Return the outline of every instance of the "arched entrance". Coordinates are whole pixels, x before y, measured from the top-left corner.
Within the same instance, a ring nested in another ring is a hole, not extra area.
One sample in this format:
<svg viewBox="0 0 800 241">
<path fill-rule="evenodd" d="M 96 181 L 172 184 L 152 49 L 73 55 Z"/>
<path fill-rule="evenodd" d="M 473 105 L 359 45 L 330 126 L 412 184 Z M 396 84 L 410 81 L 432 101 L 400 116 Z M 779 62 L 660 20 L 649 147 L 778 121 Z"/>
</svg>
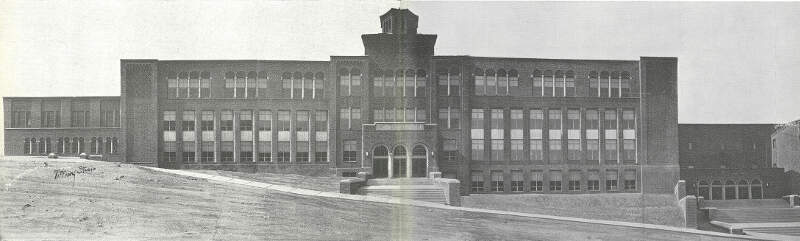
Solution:
<svg viewBox="0 0 800 241">
<path fill-rule="evenodd" d="M 385 146 L 379 146 L 374 149 L 373 153 L 373 176 L 376 178 L 387 178 L 388 176 L 389 155 L 388 150 Z"/>
<path fill-rule="evenodd" d="M 392 155 L 392 177 L 407 177 L 407 152 L 405 146 L 398 146 L 394 148 Z"/>
<path fill-rule="evenodd" d="M 426 177 L 427 169 L 427 151 L 425 147 L 421 145 L 416 145 L 412 151 L 412 174 L 411 172 L 412 177 Z"/>
</svg>

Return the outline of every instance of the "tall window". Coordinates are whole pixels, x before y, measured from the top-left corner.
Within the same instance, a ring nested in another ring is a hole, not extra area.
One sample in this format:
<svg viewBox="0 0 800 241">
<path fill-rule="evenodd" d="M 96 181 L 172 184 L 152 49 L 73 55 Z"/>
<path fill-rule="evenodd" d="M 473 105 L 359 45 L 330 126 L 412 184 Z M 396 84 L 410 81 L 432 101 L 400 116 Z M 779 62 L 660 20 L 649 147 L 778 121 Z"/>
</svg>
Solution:
<svg viewBox="0 0 800 241">
<path fill-rule="evenodd" d="M 544 151 L 542 138 L 544 134 L 542 134 L 544 126 L 544 115 L 542 109 L 530 109 L 529 119 L 530 123 L 529 122 L 530 150 L 530 159 L 535 163 L 542 163 L 544 159 Z"/>
<path fill-rule="evenodd" d="M 574 71 L 570 70 L 566 72 L 565 85 L 565 96 L 571 97 L 576 96 L 575 81 L 575 76 Z"/>
<path fill-rule="evenodd" d="M 325 97 L 324 91 L 325 89 L 325 78 L 324 73 L 320 72 L 317 72 L 314 77 L 313 84 L 314 91 L 313 96 L 314 99 L 321 99 Z"/>
<path fill-rule="evenodd" d="M 530 187 L 530 191 L 537 192 L 543 191 L 543 186 L 544 188 L 543 181 L 543 172 L 539 170 L 532 170 L 530 174 L 531 183 Z"/>
<path fill-rule="evenodd" d="M 471 143 L 472 160 L 485 160 L 484 153 L 484 114 L 483 109 L 472 109 L 471 118 L 471 133 L 472 145 Z"/>
<path fill-rule="evenodd" d="M 181 130 L 185 132 L 191 132 L 195 131 L 195 112 L 193 111 L 183 111 L 182 118 L 181 126 Z"/>
<path fill-rule="evenodd" d="M 390 79 L 384 79 L 384 74 L 383 70 L 378 69 L 376 70 L 372 70 L 374 71 L 372 75 L 373 79 L 372 84 L 373 82 L 373 90 L 372 92 L 374 97 L 380 97 L 385 96 L 384 91 L 384 82 L 386 81 L 390 81 Z"/>
<path fill-rule="evenodd" d="M 570 173 L 568 186 L 568 190 L 571 191 L 580 191 L 581 189 L 581 175 L 579 171 L 571 171 Z"/>
<path fill-rule="evenodd" d="M 486 94 L 486 78 L 485 74 L 482 69 L 478 68 L 476 68 L 473 73 L 474 77 L 474 91 L 476 96 L 482 96 Z"/>
<path fill-rule="evenodd" d="M 617 140 L 617 114 L 616 110 L 606 110 L 604 113 L 604 121 L 605 143 L 605 153 L 604 157 L 605 163 L 610 164 L 614 164 L 618 163 Z"/>
<path fill-rule="evenodd" d="M 72 111 L 71 119 L 72 127 L 86 127 L 90 125 L 88 125 L 89 119 L 89 111 Z"/>
<path fill-rule="evenodd" d="M 280 141 L 280 139 L 278 143 L 277 162 L 284 163 L 290 162 L 291 155 L 290 142 L 288 141 Z"/>
<path fill-rule="evenodd" d="M 600 84 L 600 92 L 599 97 L 609 97 L 610 93 L 610 88 L 609 90 L 611 79 L 611 77 L 609 73 L 605 71 L 601 71 L 599 80 Z"/>
<path fill-rule="evenodd" d="M 561 171 L 550 171 L 549 180 L 549 190 L 552 192 L 560 192 L 562 189 L 562 176 Z"/>
<path fill-rule="evenodd" d="M 497 192 L 503 192 L 504 190 L 504 181 L 503 172 L 501 171 L 491 171 L 491 175 L 492 181 L 491 185 L 492 191 Z"/>
<path fill-rule="evenodd" d="M 232 111 L 226 110 L 221 112 L 220 130 L 223 131 L 233 131 L 233 115 Z"/>
<path fill-rule="evenodd" d="M 508 73 L 508 85 L 509 91 L 508 91 L 510 95 L 519 96 L 521 92 L 518 92 L 519 88 L 519 73 L 514 69 L 510 69 Z"/>
<path fill-rule="evenodd" d="M 590 91 L 589 96 L 595 96 L 600 97 L 599 81 L 598 74 L 596 71 L 591 71 L 588 76 L 590 84 Z"/>
<path fill-rule="evenodd" d="M 523 130 L 524 126 L 523 113 L 522 109 L 512 109 L 510 113 L 511 117 L 511 128 L 510 132 L 511 136 L 511 161 L 520 161 L 524 159 L 525 155 L 523 145 Z"/>
<path fill-rule="evenodd" d="M 610 78 L 610 97 L 621 97 L 620 94 L 620 89 L 621 77 L 619 73 L 617 72 L 612 72 Z"/>
<path fill-rule="evenodd" d="M 471 181 L 470 185 L 471 189 L 471 192 L 483 192 L 484 190 L 484 180 L 483 173 L 480 171 L 472 171 L 471 174 Z"/>
<path fill-rule="evenodd" d="M 176 146 L 176 138 L 175 134 L 176 128 L 176 115 L 175 111 L 162 111 L 163 144 L 162 160 L 168 162 L 172 163 L 177 161 Z M 83 150 L 74 150 L 73 153 L 79 153 Z M 82 144 L 78 143 L 78 149 L 81 149 Z"/>
<path fill-rule="evenodd" d="M 416 97 L 426 96 L 427 76 L 427 74 L 425 70 L 417 70 L 415 82 L 415 89 L 414 93 Z"/>
<path fill-rule="evenodd" d="M 357 142 L 354 140 L 345 140 L 343 146 L 343 159 L 341 159 L 345 162 L 356 162 L 358 157 L 358 151 Z"/>
<path fill-rule="evenodd" d="M 579 109 L 569 109 L 567 112 L 567 119 L 566 124 L 568 140 L 567 147 L 567 157 L 569 161 L 577 161 L 581 160 L 581 140 L 580 111 Z"/>
<path fill-rule="evenodd" d="M 281 88 L 280 97 L 285 98 L 291 98 L 292 96 L 292 86 L 293 88 L 292 73 L 290 72 L 283 72 L 281 76 Z"/>
<path fill-rule="evenodd" d="M 256 96 L 263 98 L 268 97 L 268 88 L 269 76 L 267 72 L 265 71 L 261 71 L 257 73 L 256 84 L 257 85 L 256 92 Z"/>
<path fill-rule="evenodd" d="M 258 120 L 257 124 L 259 132 L 258 135 L 259 142 L 257 147 L 258 149 L 258 161 L 263 162 L 271 162 L 272 160 L 272 111 L 268 110 L 262 110 L 258 112 Z"/>
<path fill-rule="evenodd" d="M 565 96 L 565 87 L 566 77 L 563 71 L 559 70 L 555 72 L 554 81 L 554 96 L 561 97 Z"/>
<path fill-rule="evenodd" d="M 532 84 L 532 96 L 543 96 L 543 80 L 544 76 L 541 70 L 535 70 L 532 75 L 531 78 L 533 83 Z"/>
<path fill-rule="evenodd" d="M 511 191 L 514 192 L 520 192 L 524 191 L 524 179 L 523 174 L 521 170 L 512 170 L 511 173 Z"/>
<path fill-rule="evenodd" d="M 586 144 L 587 148 L 586 157 L 587 163 L 592 164 L 599 164 L 600 157 L 599 144 L 600 146 L 599 137 L 599 128 L 600 124 L 599 117 L 599 111 L 594 109 L 590 109 L 585 111 L 586 140 Z"/>
<path fill-rule="evenodd" d="M 212 111 L 204 111 L 202 112 L 201 121 L 201 130 L 204 131 L 213 131 L 214 129 L 214 112 Z"/>
<path fill-rule="evenodd" d="M 555 77 L 554 73 L 550 70 L 545 70 L 544 73 L 543 82 L 544 80 L 543 89 L 543 96 L 554 96 L 555 78 Z"/>
<path fill-rule="evenodd" d="M 361 113 L 360 108 L 345 108 L 339 110 L 339 123 L 340 129 L 346 130 L 350 129 L 359 130 L 361 125 Z"/>
<path fill-rule="evenodd" d="M 500 161 L 504 159 L 503 155 L 504 153 L 504 113 L 503 109 L 491 109 L 491 139 L 492 137 L 491 146 L 491 161 Z"/>
<path fill-rule="evenodd" d="M 606 173 L 606 191 L 614 191 L 618 190 L 618 174 L 617 170 L 607 170 Z"/>
<path fill-rule="evenodd" d="M 439 69 L 437 72 L 439 85 L 438 94 L 442 96 L 459 96 L 461 87 L 461 74 L 459 69 L 453 66 L 449 71 L 445 68 Z"/>
<path fill-rule="evenodd" d="M 630 92 L 631 86 L 631 76 L 629 72 L 622 72 L 621 77 L 620 89 L 621 93 L 621 97 L 630 97 L 631 95 L 631 90 Z"/>
<path fill-rule="evenodd" d="M 561 110 L 558 109 L 548 110 L 549 146 L 549 160 L 551 164 L 560 163 L 562 160 L 562 146 L 561 135 L 562 121 Z"/>
<path fill-rule="evenodd" d="M 453 139 L 448 139 L 443 141 L 443 149 L 444 153 L 443 154 L 445 162 L 450 163 L 455 163 L 459 160 L 459 156 L 457 140 Z"/>
<path fill-rule="evenodd" d="M 296 162 L 310 162 L 309 139 L 310 117 L 308 111 L 298 111 L 294 114 L 296 115 L 295 126 L 296 135 L 295 150 L 295 157 Z"/>
<path fill-rule="evenodd" d="M 45 111 L 43 112 L 42 113 L 42 122 L 41 126 L 47 128 L 51 128 L 60 126 L 59 125 L 59 111 Z"/>
<path fill-rule="evenodd" d="M 590 170 L 588 176 L 587 185 L 587 189 L 590 191 L 597 191 L 601 190 L 599 185 L 600 181 L 599 171 L 595 170 Z"/>
<path fill-rule="evenodd" d="M 624 190 L 627 191 L 635 191 L 636 189 L 636 171 L 634 170 L 625 170 L 624 175 Z"/>
<path fill-rule="evenodd" d="M 623 139 L 623 146 L 622 159 L 624 163 L 628 164 L 636 162 L 636 126 L 635 115 L 633 110 L 623 110 L 622 119 Z"/>
<path fill-rule="evenodd" d="M 342 96 L 360 96 L 361 78 L 362 77 L 360 69 L 354 68 L 350 70 L 346 69 L 347 68 L 343 68 L 339 70 L 340 94 Z"/>
<path fill-rule="evenodd" d="M 508 95 L 509 91 L 508 86 L 509 88 L 509 83 L 508 74 L 505 69 L 499 69 L 496 76 L 497 82 L 497 95 L 504 96 Z"/>
<path fill-rule="evenodd" d="M 26 128 L 30 126 L 29 119 L 30 121 L 30 112 L 28 111 L 12 111 L 12 125 L 10 125 L 14 128 Z"/>
<path fill-rule="evenodd" d="M 497 95 L 497 76 L 494 70 L 492 69 L 487 69 L 485 74 L 486 80 L 486 95 L 488 96 L 492 96 Z"/>
</svg>

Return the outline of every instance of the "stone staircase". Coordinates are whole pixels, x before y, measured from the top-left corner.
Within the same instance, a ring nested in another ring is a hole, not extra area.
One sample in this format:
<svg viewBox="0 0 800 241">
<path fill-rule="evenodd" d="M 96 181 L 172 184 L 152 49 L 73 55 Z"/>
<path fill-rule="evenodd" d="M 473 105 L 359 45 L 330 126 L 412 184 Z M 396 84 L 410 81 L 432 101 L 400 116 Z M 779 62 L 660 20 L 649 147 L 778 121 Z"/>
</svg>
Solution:
<svg viewBox="0 0 800 241">
<path fill-rule="evenodd" d="M 800 208 L 790 208 L 787 201 L 780 199 L 767 199 L 765 200 L 731 200 L 707 202 L 703 204 L 709 209 L 709 213 L 711 224 L 717 226 L 730 230 L 731 233 L 737 233 L 753 235 L 756 237 L 766 237 L 780 239 L 788 239 L 780 237 L 790 237 L 790 239 L 800 240 L 800 228 Z"/>
<path fill-rule="evenodd" d="M 446 204 L 447 201 L 442 187 L 436 186 L 431 179 L 425 178 L 384 178 L 380 179 L 371 179 L 367 180 L 367 186 L 362 187 L 360 190 L 361 195 L 376 196 L 385 196 L 431 202 Z"/>
</svg>

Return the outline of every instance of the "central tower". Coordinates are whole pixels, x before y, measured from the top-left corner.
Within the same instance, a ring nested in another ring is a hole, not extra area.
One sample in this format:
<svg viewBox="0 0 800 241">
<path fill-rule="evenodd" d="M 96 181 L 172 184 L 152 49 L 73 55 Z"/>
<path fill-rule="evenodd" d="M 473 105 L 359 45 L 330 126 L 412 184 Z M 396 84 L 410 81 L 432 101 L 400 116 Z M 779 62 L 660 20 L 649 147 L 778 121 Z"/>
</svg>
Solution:
<svg viewBox="0 0 800 241">
<path fill-rule="evenodd" d="M 434 55 L 434 48 L 437 36 L 429 34 L 418 34 L 417 29 L 419 17 L 407 9 L 398 9 L 394 8 L 380 16 L 382 33 L 376 34 L 366 34 L 362 35 L 362 39 L 365 49 L 365 55 L 368 56 L 371 62 L 381 67 L 388 66 L 394 67 L 417 68 L 425 68 L 429 65 L 431 57 Z"/>
</svg>

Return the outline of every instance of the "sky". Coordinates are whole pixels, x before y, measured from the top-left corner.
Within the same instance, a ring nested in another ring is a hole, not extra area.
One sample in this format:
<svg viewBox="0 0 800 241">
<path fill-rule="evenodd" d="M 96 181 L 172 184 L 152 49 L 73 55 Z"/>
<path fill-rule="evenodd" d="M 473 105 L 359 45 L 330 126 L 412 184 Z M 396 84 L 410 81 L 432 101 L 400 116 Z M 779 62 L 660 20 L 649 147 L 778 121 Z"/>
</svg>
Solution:
<svg viewBox="0 0 800 241">
<path fill-rule="evenodd" d="M 118 96 L 120 91 L 120 59 L 243 59 L 328 60 L 330 55 L 364 55 L 360 34 L 380 32 L 378 17 L 392 7 L 408 8 L 419 16 L 419 32 L 438 35 L 435 51 L 437 55 L 461 55 L 507 57 L 638 60 L 640 56 L 669 56 L 678 58 L 679 123 L 783 123 L 800 118 L 800 77 L 793 72 L 800 70 L 800 3 L 592 2 L 466 2 L 348 1 L 12 1 L 0 0 L 0 96 Z"/>
</svg>

